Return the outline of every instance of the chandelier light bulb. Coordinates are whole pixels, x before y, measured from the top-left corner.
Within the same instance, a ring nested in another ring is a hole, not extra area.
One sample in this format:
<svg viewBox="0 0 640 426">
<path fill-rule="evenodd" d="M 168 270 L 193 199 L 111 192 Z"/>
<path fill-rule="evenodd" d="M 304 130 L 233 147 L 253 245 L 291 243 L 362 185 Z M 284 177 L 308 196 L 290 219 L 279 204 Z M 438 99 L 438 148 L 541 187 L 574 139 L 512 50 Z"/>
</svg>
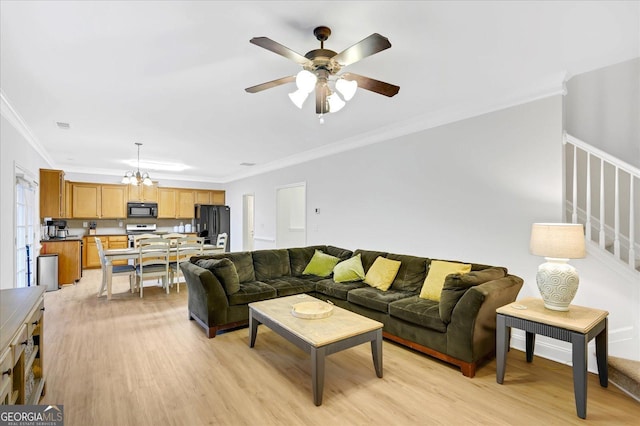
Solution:
<svg viewBox="0 0 640 426">
<path fill-rule="evenodd" d="M 306 92 L 300 89 L 297 90 L 289 94 L 289 97 L 294 104 L 295 105 L 300 109 L 302 108 L 303 104 L 307 98 L 308 96 L 308 92 Z"/>
<path fill-rule="evenodd" d="M 297 88 L 307 94 L 314 90 L 317 80 L 317 78 L 315 74 L 311 72 L 306 70 L 302 70 L 297 74 L 296 79 L 296 84 Z"/>
<path fill-rule="evenodd" d="M 355 94 L 358 86 L 356 80 L 347 80 L 343 78 L 339 78 L 335 84 L 336 90 L 341 93 L 345 101 L 351 100 Z"/>
</svg>

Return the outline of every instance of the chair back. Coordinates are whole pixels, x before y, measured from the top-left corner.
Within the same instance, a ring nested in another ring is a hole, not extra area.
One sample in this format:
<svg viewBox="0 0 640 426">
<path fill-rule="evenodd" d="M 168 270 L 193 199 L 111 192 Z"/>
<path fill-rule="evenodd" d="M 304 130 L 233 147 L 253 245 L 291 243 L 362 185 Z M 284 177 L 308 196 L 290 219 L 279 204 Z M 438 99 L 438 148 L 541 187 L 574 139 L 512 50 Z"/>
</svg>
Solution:
<svg viewBox="0 0 640 426">
<path fill-rule="evenodd" d="M 156 234 L 144 233 L 146 234 L 142 234 L 134 235 L 133 240 L 134 238 L 134 247 L 138 249 L 140 245 L 140 241 L 146 239 L 151 239 L 158 238 L 160 237 Z"/>
<path fill-rule="evenodd" d="M 95 236 L 95 240 L 100 260 L 101 266 L 103 270 L 106 266 L 106 260 L 102 243 L 101 244 L 101 239 Z"/>
<path fill-rule="evenodd" d="M 141 239 L 139 242 L 139 265 L 141 275 L 147 275 L 153 273 L 154 276 L 162 275 L 162 270 L 164 269 L 166 275 L 168 275 L 170 240 L 155 236 L 154 238 Z"/>
<path fill-rule="evenodd" d="M 224 250 L 222 251 L 226 251 L 227 242 L 228 234 L 226 233 L 222 233 L 217 235 L 216 247 L 221 248 Z"/>
<path fill-rule="evenodd" d="M 204 237 L 187 236 L 177 240 L 177 250 L 176 261 L 179 265 L 180 262 L 189 261 L 190 258 L 195 255 L 201 255 L 203 252 L 204 241 Z"/>
</svg>

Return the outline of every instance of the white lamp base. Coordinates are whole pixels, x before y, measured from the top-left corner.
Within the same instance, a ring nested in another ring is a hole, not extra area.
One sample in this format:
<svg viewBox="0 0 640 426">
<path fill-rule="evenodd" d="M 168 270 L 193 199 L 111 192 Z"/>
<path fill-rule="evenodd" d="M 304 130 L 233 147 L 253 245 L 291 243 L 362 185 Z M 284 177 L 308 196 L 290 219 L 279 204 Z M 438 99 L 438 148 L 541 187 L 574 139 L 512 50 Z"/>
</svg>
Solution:
<svg viewBox="0 0 640 426">
<path fill-rule="evenodd" d="M 546 308 L 558 311 L 568 311 L 571 302 L 577 292 L 579 281 L 579 277 L 575 268 L 567 263 L 569 259 L 545 258 L 547 262 L 540 265 L 536 277 L 537 284 Z"/>
</svg>

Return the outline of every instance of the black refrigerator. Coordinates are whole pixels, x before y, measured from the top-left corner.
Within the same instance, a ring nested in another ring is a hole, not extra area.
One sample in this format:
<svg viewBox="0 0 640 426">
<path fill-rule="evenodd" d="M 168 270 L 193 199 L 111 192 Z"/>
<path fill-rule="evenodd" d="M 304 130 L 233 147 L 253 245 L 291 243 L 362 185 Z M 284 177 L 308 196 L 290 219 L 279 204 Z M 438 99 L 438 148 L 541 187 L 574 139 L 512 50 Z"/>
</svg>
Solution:
<svg viewBox="0 0 640 426">
<path fill-rule="evenodd" d="M 227 233 L 227 251 L 231 251 L 230 244 L 230 210 L 229 206 L 219 205 L 215 205 L 195 204 L 195 229 L 199 236 L 205 237 L 205 244 L 216 244 L 218 234 Z"/>
</svg>

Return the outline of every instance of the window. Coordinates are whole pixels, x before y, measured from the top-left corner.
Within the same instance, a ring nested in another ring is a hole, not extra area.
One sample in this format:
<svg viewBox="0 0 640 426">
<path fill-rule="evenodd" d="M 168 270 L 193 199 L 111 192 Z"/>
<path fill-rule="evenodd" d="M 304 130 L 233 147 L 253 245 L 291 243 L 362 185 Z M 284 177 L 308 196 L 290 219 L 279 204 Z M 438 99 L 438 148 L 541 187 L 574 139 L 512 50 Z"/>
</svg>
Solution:
<svg viewBox="0 0 640 426">
<path fill-rule="evenodd" d="M 26 287 L 35 285 L 35 262 L 34 255 L 36 230 L 35 227 L 35 205 L 36 183 L 25 177 L 24 172 L 20 168 L 16 167 L 16 219 L 15 223 L 16 231 L 15 235 L 16 255 L 16 274 L 15 287 Z"/>
</svg>

